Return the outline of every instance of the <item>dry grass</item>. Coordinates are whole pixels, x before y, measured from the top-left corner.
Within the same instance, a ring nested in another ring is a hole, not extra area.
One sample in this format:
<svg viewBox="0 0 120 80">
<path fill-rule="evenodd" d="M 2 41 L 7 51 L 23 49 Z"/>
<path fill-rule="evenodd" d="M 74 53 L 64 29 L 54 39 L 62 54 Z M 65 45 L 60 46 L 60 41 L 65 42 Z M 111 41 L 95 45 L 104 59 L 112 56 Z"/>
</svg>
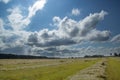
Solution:
<svg viewBox="0 0 120 80">
<path fill-rule="evenodd" d="M 30 60 L 17 60 L 13 59 L 15 60 L 0 60 L 0 65 L 1 63 L 0 69 L 2 69 L 6 68 L 6 70 L 0 70 L 0 80 L 65 80 L 68 76 L 72 75 L 81 70 L 90 66 L 91 65 L 95 64 L 99 59 L 54 59 L 42 60 L 44 59 L 40 60 L 39 59 L 37 60 L 32 59 Z M 15 70 L 10 70 L 11 68 Z M 87 62 L 84 60 L 88 60 Z M 26 68 L 23 68 L 24 67 Z"/>
</svg>

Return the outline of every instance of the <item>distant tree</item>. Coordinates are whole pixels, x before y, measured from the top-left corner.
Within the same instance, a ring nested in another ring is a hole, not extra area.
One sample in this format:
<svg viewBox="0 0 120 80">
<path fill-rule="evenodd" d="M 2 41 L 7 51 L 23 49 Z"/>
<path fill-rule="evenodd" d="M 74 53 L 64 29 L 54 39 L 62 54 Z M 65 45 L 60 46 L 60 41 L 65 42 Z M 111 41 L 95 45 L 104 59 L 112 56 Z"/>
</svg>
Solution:
<svg viewBox="0 0 120 80">
<path fill-rule="evenodd" d="M 112 53 L 110 53 L 110 56 L 112 56 Z"/>
<path fill-rule="evenodd" d="M 83 56 L 86 58 L 93 58 L 100 57 L 104 57 L 104 55 L 90 55 L 92 56 L 88 55 Z"/>
<path fill-rule="evenodd" d="M 119 56 L 120 58 L 120 54 L 119 52 Z"/>
<path fill-rule="evenodd" d="M 118 56 L 118 54 L 116 53 L 114 53 L 114 56 Z"/>
</svg>

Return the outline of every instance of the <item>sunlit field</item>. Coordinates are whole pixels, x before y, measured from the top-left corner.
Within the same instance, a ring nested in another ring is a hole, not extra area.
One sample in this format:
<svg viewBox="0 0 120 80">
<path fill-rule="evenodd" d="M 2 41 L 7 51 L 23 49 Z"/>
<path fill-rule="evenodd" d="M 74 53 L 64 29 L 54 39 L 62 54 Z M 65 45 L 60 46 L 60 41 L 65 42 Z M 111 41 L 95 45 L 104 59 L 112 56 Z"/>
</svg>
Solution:
<svg viewBox="0 0 120 80">
<path fill-rule="evenodd" d="M 118 58 L 83 58 L 79 59 L 1 59 L 0 62 L 0 80 L 93 80 L 95 77 L 95 80 L 120 80 L 120 59 Z M 77 74 L 77 78 L 76 76 Z"/>
<path fill-rule="evenodd" d="M 46 60 L 48 59 L 43 60 L 45 59 L 40 60 L 35 59 L 34 61 L 34 59 L 28 60 L 14 60 L 10 59 L 12 60 L 0 60 L 0 80 L 63 80 L 67 78 L 69 76 L 74 74 L 82 69 L 83 69 L 92 65 L 96 63 L 99 59 L 50 59 Z"/>
<path fill-rule="evenodd" d="M 120 58 L 109 58 L 108 61 L 106 72 L 107 74 L 107 80 L 120 80 Z"/>
</svg>

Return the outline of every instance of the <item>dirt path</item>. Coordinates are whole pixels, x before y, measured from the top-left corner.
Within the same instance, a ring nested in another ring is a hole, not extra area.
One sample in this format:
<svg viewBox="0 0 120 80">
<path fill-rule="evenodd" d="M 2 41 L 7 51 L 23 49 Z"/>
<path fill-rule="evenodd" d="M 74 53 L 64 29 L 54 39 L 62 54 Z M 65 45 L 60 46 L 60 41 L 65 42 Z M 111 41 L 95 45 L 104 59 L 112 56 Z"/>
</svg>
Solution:
<svg viewBox="0 0 120 80">
<path fill-rule="evenodd" d="M 101 61 L 93 65 L 92 66 L 82 70 L 76 74 L 67 78 L 67 80 L 105 80 L 106 78 L 105 73 L 106 63 L 106 59 L 102 59 Z"/>
</svg>

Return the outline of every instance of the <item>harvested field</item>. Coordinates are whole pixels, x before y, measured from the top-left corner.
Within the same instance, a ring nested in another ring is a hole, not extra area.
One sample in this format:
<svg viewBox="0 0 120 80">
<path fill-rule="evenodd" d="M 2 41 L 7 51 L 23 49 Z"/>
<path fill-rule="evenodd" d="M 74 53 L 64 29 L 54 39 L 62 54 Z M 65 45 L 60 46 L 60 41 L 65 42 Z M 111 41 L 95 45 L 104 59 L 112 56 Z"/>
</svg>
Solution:
<svg viewBox="0 0 120 80">
<path fill-rule="evenodd" d="M 120 80 L 120 76 L 119 78 L 120 72 L 120 58 L 82 58 L 80 59 L 1 59 L 0 62 L 0 80 Z M 111 74 L 112 73 L 114 74 Z"/>
</svg>

